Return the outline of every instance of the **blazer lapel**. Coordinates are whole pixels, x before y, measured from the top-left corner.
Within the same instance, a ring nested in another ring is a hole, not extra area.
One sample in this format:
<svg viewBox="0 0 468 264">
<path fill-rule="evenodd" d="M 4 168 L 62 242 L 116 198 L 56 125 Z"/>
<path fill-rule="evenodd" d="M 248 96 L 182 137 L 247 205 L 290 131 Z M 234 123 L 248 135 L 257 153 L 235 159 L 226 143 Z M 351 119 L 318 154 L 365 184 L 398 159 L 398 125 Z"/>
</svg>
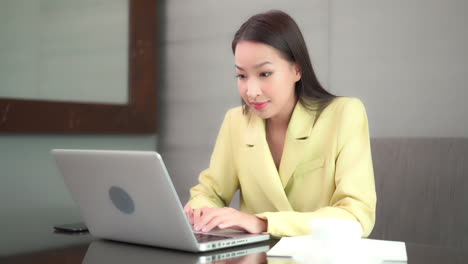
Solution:
<svg viewBox="0 0 468 264">
<path fill-rule="evenodd" d="M 269 199 L 272 208 L 274 208 L 278 211 L 288 211 L 292 209 L 286 195 L 277 170 L 275 165 L 266 139 L 265 128 L 265 121 L 252 113 L 249 113 L 247 128 L 245 136 L 245 155 L 244 162 L 248 164 L 250 173 L 253 181 L 260 188 L 259 192 L 267 194 L 272 199 Z"/>
<path fill-rule="evenodd" d="M 247 117 L 248 121 L 247 126 L 245 137 L 245 143 L 247 147 L 253 147 L 257 145 L 262 142 L 263 139 L 265 139 L 265 121 L 257 116 L 251 112 L 249 112 Z"/>
<path fill-rule="evenodd" d="M 283 188 L 285 188 L 299 162 L 303 161 L 303 155 L 309 144 L 307 140 L 311 133 L 316 112 L 307 110 L 298 102 L 296 105 L 291 118 L 286 135 L 279 171 L 279 174 Z"/>
</svg>

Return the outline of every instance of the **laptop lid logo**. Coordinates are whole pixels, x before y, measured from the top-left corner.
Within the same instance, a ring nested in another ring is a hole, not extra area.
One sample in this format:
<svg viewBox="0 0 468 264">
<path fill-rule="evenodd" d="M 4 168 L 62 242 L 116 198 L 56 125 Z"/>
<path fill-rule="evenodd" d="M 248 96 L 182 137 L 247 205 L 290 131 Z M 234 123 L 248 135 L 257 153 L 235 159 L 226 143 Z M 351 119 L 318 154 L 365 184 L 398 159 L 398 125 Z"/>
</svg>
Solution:
<svg viewBox="0 0 468 264">
<path fill-rule="evenodd" d="M 114 206 L 118 209 L 124 213 L 129 214 L 133 213 L 135 210 L 135 206 L 133 200 L 127 192 L 121 188 L 116 186 L 112 186 L 109 190 L 109 196 Z"/>
</svg>

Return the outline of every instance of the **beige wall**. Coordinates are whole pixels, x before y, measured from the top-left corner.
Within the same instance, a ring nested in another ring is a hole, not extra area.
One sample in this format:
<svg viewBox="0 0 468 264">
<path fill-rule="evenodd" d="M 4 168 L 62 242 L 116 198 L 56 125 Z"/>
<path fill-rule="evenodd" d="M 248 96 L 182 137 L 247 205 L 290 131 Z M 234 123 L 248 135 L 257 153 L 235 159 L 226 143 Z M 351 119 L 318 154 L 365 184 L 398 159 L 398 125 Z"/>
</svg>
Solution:
<svg viewBox="0 0 468 264">
<path fill-rule="evenodd" d="M 468 1 L 460 0 L 439 1 L 435 0 L 397 0 L 387 1 L 356 0 L 352 1 L 330 1 L 330 79 L 330 89 L 339 94 L 361 97 L 367 107 L 372 136 L 377 137 L 393 136 L 404 137 L 468 137 L 468 123 L 466 119 L 468 108 L 466 101 L 468 97 L 468 53 L 466 48 L 468 44 Z"/>
</svg>

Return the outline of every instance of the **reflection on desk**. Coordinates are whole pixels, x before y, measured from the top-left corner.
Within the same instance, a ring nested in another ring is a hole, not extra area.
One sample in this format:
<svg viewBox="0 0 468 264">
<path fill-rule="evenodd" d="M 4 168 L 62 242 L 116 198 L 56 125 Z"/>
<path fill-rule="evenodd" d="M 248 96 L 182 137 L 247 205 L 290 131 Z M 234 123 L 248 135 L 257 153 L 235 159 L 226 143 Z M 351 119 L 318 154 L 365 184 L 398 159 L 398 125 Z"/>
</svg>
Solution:
<svg viewBox="0 0 468 264">
<path fill-rule="evenodd" d="M 191 253 L 174 250 L 151 247 L 101 240 L 96 240 L 91 243 L 83 260 L 83 264 L 111 263 L 115 264 L 126 263 L 188 263 L 193 264 L 212 263 L 266 263 L 266 253 L 270 248 L 267 243 L 260 243 L 221 250 L 201 253 Z M 250 262 L 246 262 L 246 260 L 251 260 Z"/>
</svg>

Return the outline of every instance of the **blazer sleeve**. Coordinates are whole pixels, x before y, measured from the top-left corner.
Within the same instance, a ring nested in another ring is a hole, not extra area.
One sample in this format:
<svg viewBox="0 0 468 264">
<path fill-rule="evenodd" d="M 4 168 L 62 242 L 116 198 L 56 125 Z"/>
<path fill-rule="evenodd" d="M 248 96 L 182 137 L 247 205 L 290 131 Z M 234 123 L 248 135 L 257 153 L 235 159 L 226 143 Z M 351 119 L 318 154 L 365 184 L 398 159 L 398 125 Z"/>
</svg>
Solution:
<svg viewBox="0 0 468 264">
<path fill-rule="evenodd" d="M 363 237 L 368 237 L 373 228 L 375 221 L 376 195 L 368 125 L 368 121 L 365 109 L 361 101 L 357 99 L 351 99 L 344 104 L 341 115 L 338 133 L 337 134 L 337 152 L 335 164 L 335 184 L 336 188 L 332 196 L 329 206 L 321 208 L 313 212 L 297 212 L 293 211 L 273 212 L 267 212 L 256 215 L 264 219 L 268 219 L 268 232 L 274 236 L 290 236 L 305 235 L 311 232 L 309 223 L 311 219 L 318 218 L 345 218 L 359 221 L 363 229 Z M 313 186 L 311 186 L 311 191 L 313 191 Z"/>
<path fill-rule="evenodd" d="M 199 176 L 199 184 L 190 189 L 191 197 L 188 203 L 194 208 L 211 207 L 224 207 L 229 205 L 233 196 L 239 187 L 239 183 L 234 163 L 234 160 L 232 148 L 231 127 L 231 120 L 230 116 L 231 110 L 226 114 L 217 138 L 210 162 L 209 168 L 201 172 Z"/>
</svg>

